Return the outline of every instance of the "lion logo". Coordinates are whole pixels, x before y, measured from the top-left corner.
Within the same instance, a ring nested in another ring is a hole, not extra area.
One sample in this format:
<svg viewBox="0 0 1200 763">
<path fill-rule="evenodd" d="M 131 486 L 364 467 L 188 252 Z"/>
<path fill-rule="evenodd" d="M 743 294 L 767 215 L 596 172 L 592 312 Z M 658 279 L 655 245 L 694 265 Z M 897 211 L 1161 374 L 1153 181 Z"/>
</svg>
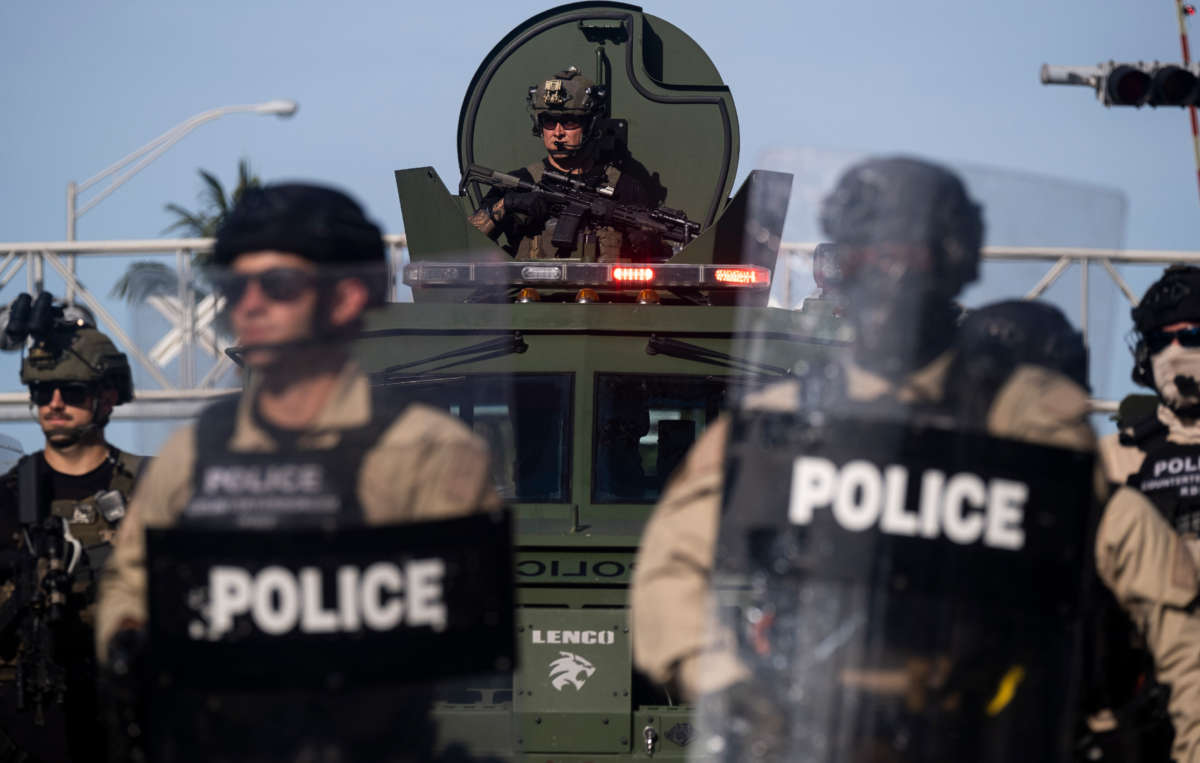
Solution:
<svg viewBox="0 0 1200 763">
<path fill-rule="evenodd" d="M 552 687 L 561 692 L 566 684 L 571 683 L 579 691 L 587 680 L 595 673 L 596 669 L 587 659 L 570 652 L 560 651 L 560 657 L 550 663 L 550 676 Z"/>
</svg>

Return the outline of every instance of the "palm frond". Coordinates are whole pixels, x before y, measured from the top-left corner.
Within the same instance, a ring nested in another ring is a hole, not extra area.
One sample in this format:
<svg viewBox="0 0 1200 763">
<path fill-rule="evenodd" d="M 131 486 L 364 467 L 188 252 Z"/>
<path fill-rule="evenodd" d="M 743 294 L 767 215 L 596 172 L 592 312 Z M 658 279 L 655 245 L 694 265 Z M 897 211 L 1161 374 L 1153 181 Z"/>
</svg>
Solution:
<svg viewBox="0 0 1200 763">
<path fill-rule="evenodd" d="M 176 295 L 178 291 L 178 276 L 174 269 L 164 264 L 150 261 L 141 261 L 132 263 L 114 285 L 109 296 L 123 299 L 130 304 L 141 304 L 151 297 L 156 296 Z"/>
<path fill-rule="evenodd" d="M 216 176 L 206 170 L 200 169 L 199 172 L 205 185 L 205 189 L 202 196 L 206 198 L 206 206 L 216 214 L 215 216 L 222 217 L 228 212 L 229 206 L 224 187 Z"/>
</svg>

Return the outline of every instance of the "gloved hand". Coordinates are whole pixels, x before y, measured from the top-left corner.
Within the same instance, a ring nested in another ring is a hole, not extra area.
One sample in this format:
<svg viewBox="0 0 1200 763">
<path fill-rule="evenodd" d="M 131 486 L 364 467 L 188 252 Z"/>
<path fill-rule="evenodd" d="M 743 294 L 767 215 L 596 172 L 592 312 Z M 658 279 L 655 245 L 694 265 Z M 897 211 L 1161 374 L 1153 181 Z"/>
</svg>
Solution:
<svg viewBox="0 0 1200 763">
<path fill-rule="evenodd" d="M 762 686 L 748 681 L 742 681 L 701 700 L 701 706 L 713 710 L 711 716 L 706 709 L 704 723 L 710 732 L 714 732 L 723 738 L 724 744 L 720 759 L 730 761 L 753 761 L 757 763 L 781 763 L 787 759 L 789 721 L 785 706 L 772 700 Z"/>
<path fill-rule="evenodd" d="M 664 243 L 657 234 L 643 230 L 632 230 L 625 234 L 630 254 L 635 262 L 645 262 L 660 261 L 671 258 L 671 250 Z"/>
<path fill-rule="evenodd" d="M 535 192 L 508 191 L 503 198 L 505 214 L 517 214 L 519 223 L 532 227 L 539 227 L 544 224 L 549 214 L 549 207 L 543 195 Z"/>
</svg>

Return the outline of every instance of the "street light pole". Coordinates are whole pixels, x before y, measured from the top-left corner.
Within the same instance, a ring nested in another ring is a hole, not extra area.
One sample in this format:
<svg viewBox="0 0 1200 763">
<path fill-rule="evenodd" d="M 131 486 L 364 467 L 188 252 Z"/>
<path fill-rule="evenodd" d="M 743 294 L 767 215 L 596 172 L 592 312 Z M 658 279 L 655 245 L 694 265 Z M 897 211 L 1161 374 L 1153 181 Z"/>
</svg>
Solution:
<svg viewBox="0 0 1200 763">
<path fill-rule="evenodd" d="M 274 100 L 257 104 L 224 106 L 202 112 L 182 122 L 92 177 L 78 184 L 69 183 L 67 188 L 68 202 L 68 240 L 74 240 L 75 221 L 126 182 L 190 132 L 202 124 L 233 113 L 273 114 L 282 117 L 289 117 L 297 111 L 298 105 L 292 100 Z M 80 208 L 76 208 L 77 196 L 100 181 L 134 163 L 132 167 L 117 177 L 101 192 Z"/>
</svg>

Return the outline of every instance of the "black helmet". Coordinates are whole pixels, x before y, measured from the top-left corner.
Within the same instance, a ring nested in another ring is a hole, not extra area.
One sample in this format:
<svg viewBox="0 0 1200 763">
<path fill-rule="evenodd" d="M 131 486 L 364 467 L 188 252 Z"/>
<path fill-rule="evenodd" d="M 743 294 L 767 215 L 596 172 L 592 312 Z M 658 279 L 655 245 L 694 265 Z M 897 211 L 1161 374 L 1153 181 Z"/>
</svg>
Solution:
<svg viewBox="0 0 1200 763">
<path fill-rule="evenodd" d="M 1200 322 L 1200 268 L 1189 265 L 1173 265 L 1166 269 L 1162 277 L 1148 288 L 1139 304 L 1131 310 L 1136 336 L 1136 343 L 1133 349 L 1135 363 L 1132 373 L 1132 380 L 1139 385 L 1155 388 L 1148 345 L 1145 340 L 1147 334 L 1162 326 L 1183 321 Z"/>
<path fill-rule="evenodd" d="M 970 199 L 961 180 L 947 168 L 915 158 L 893 157 L 869 159 L 852 167 L 843 174 L 835 189 L 823 202 L 820 214 L 821 227 L 833 241 L 851 251 L 877 245 L 909 245 L 914 256 L 929 257 L 933 281 L 950 296 L 958 293 L 964 285 L 976 279 L 983 233 L 981 207 Z M 852 280 L 856 274 L 852 255 L 847 263 L 846 279 Z"/>
</svg>

